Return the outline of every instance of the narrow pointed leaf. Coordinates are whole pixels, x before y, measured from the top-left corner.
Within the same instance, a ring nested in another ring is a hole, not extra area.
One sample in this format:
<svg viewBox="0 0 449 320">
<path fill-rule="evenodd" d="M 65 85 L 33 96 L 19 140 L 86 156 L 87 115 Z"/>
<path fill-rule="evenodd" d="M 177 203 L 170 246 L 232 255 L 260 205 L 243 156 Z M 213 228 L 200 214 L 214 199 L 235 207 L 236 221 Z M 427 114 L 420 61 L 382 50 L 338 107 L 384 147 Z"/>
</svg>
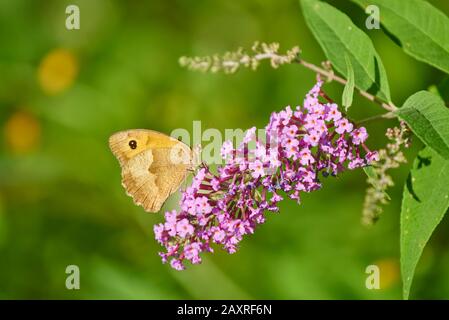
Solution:
<svg viewBox="0 0 449 320">
<path fill-rule="evenodd" d="M 370 5 L 376 5 L 379 9 L 381 23 L 388 31 L 392 37 L 403 49 L 408 54 L 416 59 L 429 64 L 449 74 L 449 19 L 445 14 L 434 7 L 426 1 L 420 0 L 352 0 L 365 8 Z"/>
<path fill-rule="evenodd" d="M 377 174 L 372 166 L 366 166 L 362 168 L 369 179 L 368 180 L 368 181 L 371 185 L 377 189 L 381 189 L 378 184 L 377 181 L 379 181 L 379 178 Z M 386 198 L 391 201 L 391 197 L 384 191 L 381 192 L 386 196 Z"/>
<path fill-rule="evenodd" d="M 416 267 L 425 246 L 435 229 L 440 222 L 447 211 L 449 206 L 449 190 L 448 186 L 449 176 L 449 161 L 440 156 L 430 148 L 426 148 L 420 152 L 415 160 L 404 188 L 401 213 L 401 233 L 400 237 L 401 257 L 401 269 L 403 281 L 403 295 L 405 299 L 408 299 L 412 282 Z"/>
<path fill-rule="evenodd" d="M 449 108 L 446 107 L 442 99 L 437 95 L 427 91 L 420 91 L 409 97 L 401 108 L 397 112 L 398 116 L 404 120 L 415 134 L 428 146 L 433 149 L 445 159 L 449 159 Z"/>
<path fill-rule="evenodd" d="M 385 70 L 380 58 L 376 51 L 370 39 L 362 30 L 355 26 L 349 17 L 337 9 L 327 3 L 316 0 L 301 0 L 302 9 L 305 21 L 335 69 L 346 78 L 348 78 L 348 72 L 345 58 L 346 54 L 349 58 L 353 69 L 355 86 L 361 90 L 367 91 L 377 96 L 386 101 L 391 101 L 388 82 Z"/>
<path fill-rule="evenodd" d="M 342 97 L 342 103 L 346 110 L 347 112 L 348 108 L 352 105 L 355 83 L 354 85 L 354 73 L 352 65 L 350 60 L 348 56 L 346 54 L 345 57 L 347 68 L 347 82 L 344 88 L 343 94 Z"/>
</svg>

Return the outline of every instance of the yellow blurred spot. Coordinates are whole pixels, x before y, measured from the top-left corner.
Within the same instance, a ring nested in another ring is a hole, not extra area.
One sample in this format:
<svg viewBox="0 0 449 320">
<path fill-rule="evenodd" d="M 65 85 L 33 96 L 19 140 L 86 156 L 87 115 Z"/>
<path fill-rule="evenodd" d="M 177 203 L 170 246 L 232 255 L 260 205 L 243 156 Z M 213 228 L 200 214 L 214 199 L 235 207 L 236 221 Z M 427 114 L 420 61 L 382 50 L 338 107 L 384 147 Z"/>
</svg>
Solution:
<svg viewBox="0 0 449 320">
<path fill-rule="evenodd" d="M 50 95 L 58 94 L 71 86 L 78 73 L 79 67 L 77 58 L 69 51 L 65 49 L 55 49 L 46 55 L 41 62 L 38 71 L 38 81 L 44 92 Z"/>
<path fill-rule="evenodd" d="M 389 258 L 391 259 L 383 259 L 373 263 L 378 266 L 380 271 L 380 289 L 387 289 L 397 284 L 400 278 L 400 268 L 399 263 L 397 259 Z"/>
<path fill-rule="evenodd" d="M 32 115 L 27 112 L 23 111 L 19 111 L 15 113 L 8 119 L 4 128 L 4 136 L 7 144 L 14 153 L 19 153 L 21 154 L 29 152 L 36 148 L 40 142 L 41 134 L 41 128 L 40 124 L 36 118 Z"/>
</svg>

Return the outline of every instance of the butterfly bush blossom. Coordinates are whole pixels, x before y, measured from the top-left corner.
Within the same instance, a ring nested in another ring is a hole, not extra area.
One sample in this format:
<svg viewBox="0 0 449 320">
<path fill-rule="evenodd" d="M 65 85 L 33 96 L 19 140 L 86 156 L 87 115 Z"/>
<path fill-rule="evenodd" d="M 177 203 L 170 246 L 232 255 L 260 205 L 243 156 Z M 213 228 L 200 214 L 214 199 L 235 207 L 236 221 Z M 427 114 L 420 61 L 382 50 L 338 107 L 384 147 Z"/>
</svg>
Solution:
<svg viewBox="0 0 449 320">
<path fill-rule="evenodd" d="M 320 176 L 335 176 L 347 168 L 352 169 L 365 166 L 378 159 L 378 154 L 369 150 L 365 144 L 368 134 L 364 127 L 357 127 L 340 112 L 336 104 L 330 101 L 320 102 L 320 96 L 327 97 L 321 90 L 322 83 L 319 79 L 316 84 L 306 96 L 303 107 L 297 106 L 294 110 L 289 106 L 278 113 L 272 113 L 268 124 L 265 129 L 266 136 L 265 143 L 256 137 L 256 128 L 252 128 L 247 131 L 241 144 L 236 149 L 229 140 L 222 145 L 221 152 L 224 163 L 213 172 L 207 165 L 203 164 L 198 171 L 190 187 L 183 191 L 180 203 L 180 211 L 173 210 L 165 213 L 165 222 L 154 226 L 155 238 L 167 251 L 159 253 L 163 262 L 169 262 L 174 269 L 183 270 L 186 259 L 194 264 L 201 263 L 200 252 L 214 252 L 213 246 L 220 246 L 229 253 L 235 253 L 244 235 L 253 233 L 258 225 L 265 222 L 266 212 L 279 213 L 278 204 L 285 196 L 300 202 L 301 192 L 310 192 L 321 188 Z"/>
</svg>

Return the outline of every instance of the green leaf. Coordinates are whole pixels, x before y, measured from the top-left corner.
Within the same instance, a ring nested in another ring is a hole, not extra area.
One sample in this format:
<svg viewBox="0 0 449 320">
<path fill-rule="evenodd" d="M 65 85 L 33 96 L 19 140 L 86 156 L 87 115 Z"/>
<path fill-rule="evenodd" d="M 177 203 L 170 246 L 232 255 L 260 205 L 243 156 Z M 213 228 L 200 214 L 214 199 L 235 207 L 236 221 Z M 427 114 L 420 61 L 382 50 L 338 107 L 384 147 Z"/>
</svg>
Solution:
<svg viewBox="0 0 449 320">
<path fill-rule="evenodd" d="M 352 105 L 355 83 L 354 85 L 354 73 L 352 65 L 350 59 L 347 54 L 345 57 L 347 68 L 347 82 L 344 88 L 344 89 L 342 97 L 342 102 L 343 106 L 345 106 L 347 112 L 348 108 Z"/>
<path fill-rule="evenodd" d="M 335 69 L 348 79 L 348 72 L 345 57 L 347 55 L 353 68 L 355 85 L 358 89 L 366 91 L 377 96 L 385 101 L 390 102 L 390 95 L 388 82 L 385 70 L 380 58 L 375 50 L 370 38 L 361 30 L 355 26 L 348 16 L 326 3 L 315 0 L 301 0 L 304 18 L 307 24 Z"/>
<path fill-rule="evenodd" d="M 448 209 L 449 205 L 449 191 L 448 187 L 449 175 L 449 161 L 441 157 L 430 148 L 426 148 L 420 152 L 415 160 L 404 188 L 401 213 L 401 233 L 400 237 L 401 255 L 401 267 L 403 282 L 403 295 L 405 299 L 408 299 L 411 286 L 416 266 L 426 244 L 439 223 Z"/>
<path fill-rule="evenodd" d="M 363 169 L 368 178 L 369 178 L 374 181 L 377 180 L 377 175 L 373 167 L 371 166 L 364 166 Z"/>
<path fill-rule="evenodd" d="M 427 63 L 449 74 L 449 18 L 443 13 L 424 0 L 352 0 L 365 8 L 370 5 L 376 5 L 379 9 L 381 22 L 390 34 L 395 42 L 398 42 L 405 52 L 416 59 Z"/>
<path fill-rule="evenodd" d="M 415 134 L 428 146 L 435 150 L 439 154 L 446 159 L 449 159 L 449 110 L 439 96 L 427 91 L 420 91 L 409 97 L 401 108 L 397 112 L 398 116 L 404 120 Z"/>
<path fill-rule="evenodd" d="M 374 186 L 372 187 L 374 187 L 379 190 L 382 190 L 382 192 L 386 197 L 389 200 L 391 200 L 391 197 L 384 191 L 378 185 L 379 178 L 375 170 L 372 166 L 364 166 L 363 169 L 368 178 L 368 182 Z"/>
</svg>

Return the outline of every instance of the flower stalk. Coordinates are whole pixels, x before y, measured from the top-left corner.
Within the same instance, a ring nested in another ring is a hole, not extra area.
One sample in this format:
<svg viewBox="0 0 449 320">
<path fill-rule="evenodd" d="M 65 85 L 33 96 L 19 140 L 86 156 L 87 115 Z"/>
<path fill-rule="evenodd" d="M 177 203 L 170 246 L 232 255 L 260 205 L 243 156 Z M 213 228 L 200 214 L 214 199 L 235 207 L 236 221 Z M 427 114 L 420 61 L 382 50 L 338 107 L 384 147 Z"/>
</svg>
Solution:
<svg viewBox="0 0 449 320">
<path fill-rule="evenodd" d="M 179 62 L 181 66 L 186 67 L 190 70 L 215 73 L 222 71 L 227 74 L 235 73 L 241 68 L 250 68 L 255 71 L 263 60 L 269 60 L 272 67 L 277 68 L 282 65 L 296 63 L 314 72 L 329 82 L 334 81 L 346 86 L 347 80 L 335 74 L 331 67 L 330 62 L 325 63 L 326 67 L 322 68 L 301 58 L 300 55 L 300 48 L 296 46 L 289 50 L 284 54 L 279 53 L 279 43 L 263 43 L 255 42 L 251 49 L 251 54 L 247 53 L 242 47 L 233 52 L 227 52 L 221 56 L 216 54 L 211 57 L 207 56 L 203 57 L 188 57 L 184 56 L 180 58 Z M 393 113 L 397 108 L 392 102 L 384 101 L 378 97 L 360 89 L 355 89 L 359 94 L 365 98 L 379 105 L 386 110 Z"/>
<path fill-rule="evenodd" d="M 411 143 L 411 131 L 404 122 L 400 122 L 399 127 L 389 128 L 386 133 L 386 136 L 390 141 L 385 148 L 379 150 L 379 160 L 371 164 L 375 173 L 374 177 L 370 177 L 366 180 L 370 185 L 366 192 L 363 209 L 362 223 L 366 225 L 372 225 L 376 222 L 383 211 L 383 207 L 381 206 L 388 204 L 390 199 L 386 192 L 388 188 L 394 186 L 394 181 L 388 172 L 392 169 L 397 168 L 403 163 L 407 162 L 406 158 L 403 153 L 402 148 L 408 148 Z"/>
</svg>

